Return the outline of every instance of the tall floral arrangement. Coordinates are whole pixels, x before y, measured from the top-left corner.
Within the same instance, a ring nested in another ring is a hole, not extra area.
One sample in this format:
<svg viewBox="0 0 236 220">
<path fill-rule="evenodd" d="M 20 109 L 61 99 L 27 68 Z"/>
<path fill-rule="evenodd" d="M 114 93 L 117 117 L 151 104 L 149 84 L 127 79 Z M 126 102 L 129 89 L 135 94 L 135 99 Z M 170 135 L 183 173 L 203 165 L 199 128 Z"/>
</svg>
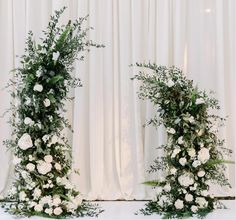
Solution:
<svg viewBox="0 0 236 220">
<path fill-rule="evenodd" d="M 214 209 L 217 200 L 214 196 L 209 194 L 209 184 L 212 182 L 220 184 L 222 186 L 230 186 L 227 179 L 224 174 L 225 167 L 224 163 L 231 162 L 224 160 L 224 155 L 227 156 L 232 152 L 224 147 L 224 141 L 218 138 L 219 126 L 224 124 L 225 119 L 213 114 L 213 109 L 219 109 L 218 101 L 210 96 L 205 92 L 201 91 L 194 85 L 192 81 L 187 79 L 178 68 L 174 67 L 157 66 L 156 64 L 137 64 L 137 66 L 153 72 L 148 74 L 141 70 L 133 79 L 141 81 L 139 95 L 140 99 L 149 99 L 156 107 L 157 113 L 148 123 L 156 127 L 162 124 L 165 126 L 168 136 L 167 144 L 157 147 L 160 149 L 164 149 L 166 157 L 157 158 L 151 166 L 149 172 L 155 172 L 162 169 L 166 174 L 165 178 L 158 178 L 152 181 L 147 181 L 146 184 L 154 187 L 154 199 L 148 203 L 141 211 L 145 215 L 156 213 L 163 215 L 164 218 L 181 218 L 193 216 L 203 217 Z"/>
<path fill-rule="evenodd" d="M 68 120 L 64 118 L 63 114 L 66 110 L 65 101 L 72 100 L 74 97 L 69 97 L 68 93 L 70 89 L 81 85 L 80 80 L 72 76 L 73 63 L 78 57 L 78 53 L 88 50 L 90 46 L 102 47 L 86 39 L 89 29 L 83 29 L 82 24 L 86 19 L 86 17 L 72 22 L 70 21 L 65 25 L 60 26 L 58 23 L 59 19 L 65 8 L 55 12 L 51 19 L 40 43 L 36 43 L 33 39 L 33 33 L 30 32 L 27 39 L 25 53 L 22 57 L 21 61 L 22 67 L 13 71 L 14 77 L 9 86 L 13 86 L 15 90 L 12 93 L 12 97 L 17 101 L 12 103 L 13 116 L 11 120 L 11 124 L 13 128 L 12 140 L 5 141 L 5 145 L 12 150 L 14 155 L 13 162 L 15 166 L 15 178 L 13 185 L 8 194 L 2 201 L 3 207 L 10 213 L 14 215 L 23 215 L 27 216 L 36 215 L 50 217 L 63 218 L 69 216 L 97 216 L 101 211 L 97 205 L 93 205 L 89 203 L 82 202 L 82 197 L 73 184 L 70 182 L 69 177 L 72 171 L 71 166 L 72 162 L 71 147 L 68 141 L 62 132 L 65 127 L 71 128 Z M 78 58 L 83 61 L 83 55 Z"/>
</svg>

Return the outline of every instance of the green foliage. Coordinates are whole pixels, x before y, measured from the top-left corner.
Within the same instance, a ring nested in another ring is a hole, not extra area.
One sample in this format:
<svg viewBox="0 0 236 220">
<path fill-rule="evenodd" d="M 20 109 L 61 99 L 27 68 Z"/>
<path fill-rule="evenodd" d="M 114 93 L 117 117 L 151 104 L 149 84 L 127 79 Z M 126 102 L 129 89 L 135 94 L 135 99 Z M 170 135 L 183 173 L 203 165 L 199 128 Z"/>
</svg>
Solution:
<svg viewBox="0 0 236 220">
<path fill-rule="evenodd" d="M 82 52 L 89 51 L 90 46 L 99 47 L 103 47 L 103 45 L 99 45 L 87 40 L 88 32 L 91 28 L 85 29 L 82 26 L 88 17 L 82 18 L 73 22 L 69 21 L 66 25 L 59 26 L 59 18 L 66 8 L 62 8 L 52 16 L 42 38 L 40 43 L 36 43 L 32 32 L 29 32 L 26 42 L 25 54 L 21 57 L 21 66 L 13 71 L 13 78 L 7 86 L 7 88 L 12 87 L 11 95 L 13 99 L 11 104 L 12 116 L 10 122 L 13 130 L 12 139 L 4 142 L 5 146 L 13 151 L 14 157 L 13 161 L 15 165 L 15 180 L 12 187 L 3 201 L 1 202 L 6 211 L 17 216 L 28 216 L 37 215 L 52 218 L 63 219 L 67 217 L 71 217 L 96 216 L 102 212 L 96 204 L 84 203 L 80 194 L 75 188 L 69 179 L 71 173 L 72 157 L 72 151 L 68 141 L 64 134 L 64 128 L 73 129 L 69 123 L 68 119 L 64 118 L 65 109 L 63 104 L 68 100 L 73 100 L 73 97 L 68 97 L 69 89 L 81 86 L 80 79 L 73 77 L 71 73 L 73 69 L 73 64 L 76 59 L 83 60 Z"/>
</svg>

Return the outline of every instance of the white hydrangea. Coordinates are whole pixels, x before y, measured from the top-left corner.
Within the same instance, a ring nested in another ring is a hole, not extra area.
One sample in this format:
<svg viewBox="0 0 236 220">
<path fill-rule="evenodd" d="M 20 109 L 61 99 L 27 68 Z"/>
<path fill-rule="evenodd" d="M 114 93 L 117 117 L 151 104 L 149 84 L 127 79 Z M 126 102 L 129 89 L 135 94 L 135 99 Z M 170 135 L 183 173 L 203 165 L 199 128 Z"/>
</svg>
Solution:
<svg viewBox="0 0 236 220">
<path fill-rule="evenodd" d="M 206 163 L 210 158 L 210 156 L 209 149 L 208 149 L 204 147 L 203 148 L 202 147 L 198 153 L 198 160 L 202 162 L 200 163 Z"/>
<path fill-rule="evenodd" d="M 31 137 L 28 133 L 24 133 L 20 139 L 18 140 L 18 144 L 19 148 L 23 150 L 27 150 L 27 149 L 32 147 L 33 145 L 33 143 Z"/>
<path fill-rule="evenodd" d="M 189 156 L 192 158 L 196 156 L 196 152 L 194 148 L 189 148 L 191 149 L 187 149 L 189 150 L 187 151 Z"/>
<path fill-rule="evenodd" d="M 182 200 L 178 199 L 177 199 L 174 204 L 176 209 L 183 209 L 184 208 L 184 204 Z"/>
<path fill-rule="evenodd" d="M 25 166 L 27 167 L 25 168 L 31 172 L 35 170 L 35 165 L 33 163 L 29 163 Z"/>
<path fill-rule="evenodd" d="M 45 98 L 43 102 L 45 107 L 49 107 L 51 104 L 50 100 L 47 98 L 46 99 Z"/>
<path fill-rule="evenodd" d="M 179 163 L 183 166 L 185 166 L 185 165 L 187 162 L 186 158 L 183 157 L 179 159 Z"/>
<path fill-rule="evenodd" d="M 197 197 L 195 201 L 200 207 L 201 208 L 207 207 L 208 205 L 208 204 L 207 200 L 203 197 Z"/>
<path fill-rule="evenodd" d="M 48 163 L 44 161 L 39 161 L 37 165 L 37 169 L 40 174 L 44 175 L 50 172 L 52 168 L 52 167 L 51 163 Z"/>
<path fill-rule="evenodd" d="M 50 155 L 46 155 L 45 157 L 44 155 L 44 159 L 47 163 L 51 163 L 53 161 L 53 157 Z"/>
<path fill-rule="evenodd" d="M 198 211 L 198 207 L 194 205 L 191 206 L 191 210 L 194 214 L 195 213 Z"/>
<path fill-rule="evenodd" d="M 43 91 L 43 86 L 42 85 L 37 83 L 37 85 L 36 83 L 33 89 L 34 91 L 41 92 Z"/>
<path fill-rule="evenodd" d="M 194 184 L 194 180 L 191 174 L 187 173 L 184 174 L 178 177 L 178 181 L 180 184 L 181 185 L 185 187 L 189 187 L 189 186 Z"/>
<path fill-rule="evenodd" d="M 166 129 L 168 133 L 173 134 L 177 133 L 176 132 L 175 129 L 171 128 L 168 128 Z"/>
</svg>

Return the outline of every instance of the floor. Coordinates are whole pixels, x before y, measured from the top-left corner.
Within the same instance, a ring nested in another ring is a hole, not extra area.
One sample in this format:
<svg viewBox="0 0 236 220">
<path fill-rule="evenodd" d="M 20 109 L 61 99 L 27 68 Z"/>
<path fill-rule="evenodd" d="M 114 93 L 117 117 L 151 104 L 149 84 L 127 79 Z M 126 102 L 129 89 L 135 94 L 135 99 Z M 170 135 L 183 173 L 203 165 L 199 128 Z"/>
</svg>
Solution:
<svg viewBox="0 0 236 220">
<path fill-rule="evenodd" d="M 134 215 L 135 212 L 141 208 L 142 208 L 145 202 L 135 201 L 117 201 L 109 202 L 111 201 L 108 201 L 104 202 L 99 202 L 99 203 L 103 208 L 106 211 L 97 218 L 91 218 L 85 217 L 81 219 L 86 220 L 93 220 L 91 219 L 100 220 L 150 220 L 156 220 L 161 219 L 161 217 L 157 215 L 147 216 L 138 215 Z M 220 210 L 216 210 L 212 213 L 208 215 L 206 219 L 217 220 L 221 220 L 236 219 L 236 201 L 232 200 L 230 201 L 224 201 L 224 203 L 228 208 L 229 209 Z M 15 218 L 5 213 L 4 214 L 4 210 L 0 208 L 0 220 L 11 220 L 15 219 Z M 34 217 L 33 217 L 29 219 L 32 220 L 41 220 L 46 218 Z M 197 218 L 191 218 L 191 220 L 195 219 Z M 28 219 L 27 217 L 25 220 Z"/>
</svg>

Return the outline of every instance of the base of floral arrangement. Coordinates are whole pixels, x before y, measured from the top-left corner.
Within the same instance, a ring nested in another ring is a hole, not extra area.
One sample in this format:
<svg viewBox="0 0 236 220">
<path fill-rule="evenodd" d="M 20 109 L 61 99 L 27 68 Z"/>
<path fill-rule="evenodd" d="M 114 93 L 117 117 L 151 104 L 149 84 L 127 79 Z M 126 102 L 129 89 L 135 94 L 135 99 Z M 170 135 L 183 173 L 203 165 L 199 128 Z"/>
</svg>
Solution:
<svg viewBox="0 0 236 220">
<path fill-rule="evenodd" d="M 98 204 L 85 201 L 72 213 L 65 210 L 61 209 L 62 211 L 57 212 L 57 208 L 51 209 L 51 213 L 48 214 L 42 211 L 40 212 L 35 211 L 33 208 L 29 209 L 21 209 L 26 205 L 22 202 L 19 202 L 2 200 L 1 202 L 0 200 L 1 207 L 6 210 L 4 211 L 6 212 L 17 217 L 28 217 L 37 216 L 49 218 L 58 219 L 62 219 L 76 217 L 96 217 L 103 212 L 104 212 Z"/>
</svg>

